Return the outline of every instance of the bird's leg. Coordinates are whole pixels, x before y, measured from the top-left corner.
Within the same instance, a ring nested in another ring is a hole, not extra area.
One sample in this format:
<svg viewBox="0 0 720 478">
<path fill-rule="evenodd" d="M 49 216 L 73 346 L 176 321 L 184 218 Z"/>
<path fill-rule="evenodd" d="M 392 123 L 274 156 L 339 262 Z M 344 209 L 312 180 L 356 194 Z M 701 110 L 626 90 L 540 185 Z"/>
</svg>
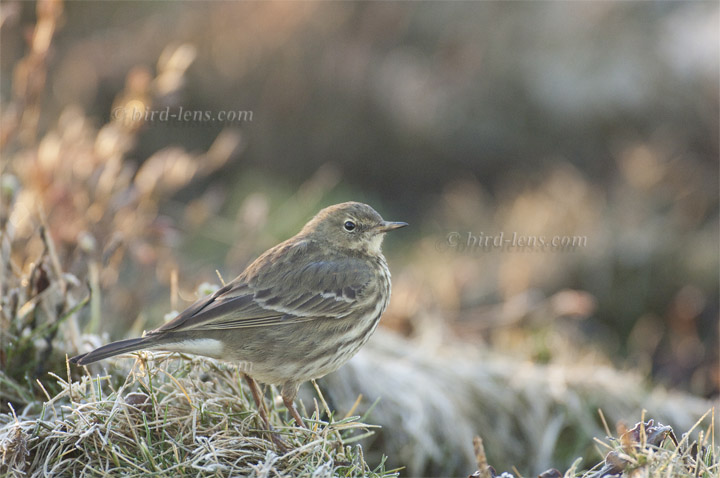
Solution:
<svg viewBox="0 0 720 478">
<path fill-rule="evenodd" d="M 258 411 L 262 419 L 267 430 L 271 430 L 272 428 L 270 424 L 267 412 L 263 398 L 257 382 L 247 374 L 244 374 L 244 378 L 249 386 L 254 400 L 258 409 Z"/>
<path fill-rule="evenodd" d="M 298 389 L 298 385 L 288 386 L 287 384 L 282 387 L 281 394 L 284 403 L 287 408 L 290 412 L 295 421 L 298 426 L 303 428 L 307 428 L 302 418 L 298 412 L 294 405 L 294 399 L 297 394 Z"/>
<path fill-rule="evenodd" d="M 264 423 L 266 429 L 270 434 L 272 440 L 281 450 L 286 451 L 290 450 L 290 446 L 280 436 L 273 428 L 269 421 L 268 413 L 266 409 L 262 394 L 256 381 L 247 374 L 243 374 L 245 379 L 249 386 L 260 415 Z"/>
</svg>

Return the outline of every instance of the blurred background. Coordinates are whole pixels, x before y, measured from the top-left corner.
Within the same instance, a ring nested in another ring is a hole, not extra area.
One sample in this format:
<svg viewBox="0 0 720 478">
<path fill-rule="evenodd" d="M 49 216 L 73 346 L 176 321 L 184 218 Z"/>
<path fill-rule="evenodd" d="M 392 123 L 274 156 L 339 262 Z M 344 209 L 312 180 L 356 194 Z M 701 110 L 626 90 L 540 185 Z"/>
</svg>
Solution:
<svg viewBox="0 0 720 478">
<path fill-rule="evenodd" d="M 72 275 L 65 292 L 81 297 L 93 290 L 89 305 L 78 311 L 78 329 L 119 339 L 159 325 L 167 312 L 184 308 L 202 283 L 219 283 L 216 271 L 229 281 L 262 251 L 294 234 L 320 207 L 347 200 L 367 201 L 387 219 L 407 221 L 413 226 L 387 237 L 385 249 L 393 274 L 393 299 L 382 325 L 414 341 L 431 336 L 439 343 L 465 342 L 519 360 L 539 364 L 584 362 L 635 371 L 646 381 L 715 400 L 720 389 L 718 355 L 719 187 L 719 8 L 716 2 L 565 2 L 399 3 L 281 2 L 252 3 L 4 1 L 0 16 L 2 203 L 4 293 L 11 289 L 8 271 L 30 277 L 20 287 L 28 297 L 43 290 L 43 277 L 59 271 Z M 469 247 L 473 237 L 585 238 L 575 247 Z M 58 264 L 45 259 L 41 224 L 55 243 Z M 203 112 L 187 120 L 165 116 L 181 111 Z M 4 315 L 22 299 L 3 297 Z"/>
</svg>

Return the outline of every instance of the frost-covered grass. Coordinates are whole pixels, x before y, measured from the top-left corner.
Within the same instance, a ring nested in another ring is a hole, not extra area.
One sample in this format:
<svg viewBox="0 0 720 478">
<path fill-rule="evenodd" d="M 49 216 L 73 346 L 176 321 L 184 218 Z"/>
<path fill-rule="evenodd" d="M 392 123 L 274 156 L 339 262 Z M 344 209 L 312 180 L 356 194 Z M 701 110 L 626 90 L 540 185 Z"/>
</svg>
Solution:
<svg viewBox="0 0 720 478">
<path fill-rule="evenodd" d="M 88 374 L 72 381 L 53 375 L 61 391 L 43 403 L 31 403 L 23 410 L 15 410 L 1 418 L 0 449 L 2 456 L 2 471 L 29 476 L 323 476 L 393 476 L 394 472 L 386 470 L 383 464 L 371 466 L 364 459 L 362 449 L 354 443 L 373 428 L 354 416 L 337 418 L 321 405 L 317 407 L 328 420 L 318 416 L 317 410 L 307 421 L 309 429 L 297 428 L 285 409 L 268 400 L 270 422 L 289 449 L 279 449 L 263 426 L 250 393 L 242 382 L 242 375 L 233 367 L 208 359 L 159 354 L 137 360 L 123 382 L 117 374 Z"/>
</svg>

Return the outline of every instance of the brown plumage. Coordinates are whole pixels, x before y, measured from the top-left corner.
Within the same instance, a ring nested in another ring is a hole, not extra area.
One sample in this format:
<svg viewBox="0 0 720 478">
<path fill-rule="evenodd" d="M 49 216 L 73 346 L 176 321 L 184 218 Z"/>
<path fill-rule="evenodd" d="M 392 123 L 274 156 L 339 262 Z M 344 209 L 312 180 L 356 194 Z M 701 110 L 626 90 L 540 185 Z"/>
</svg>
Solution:
<svg viewBox="0 0 720 478">
<path fill-rule="evenodd" d="M 118 341 L 71 359 L 76 364 L 83 365 L 124 353 L 146 349 L 192 353 L 240 363 L 247 377 L 264 420 L 268 424 L 254 379 L 267 383 L 280 385 L 283 399 L 298 425 L 305 426 L 292 403 L 302 382 L 322 376 L 337 369 L 356 353 L 372 334 L 390 299 L 390 273 L 380 247 L 385 232 L 408 225 L 401 222 L 387 222 L 370 206 L 353 201 L 324 208 L 295 236 L 265 252 L 232 281 L 208 297 L 198 300 L 174 319 L 140 338 Z"/>
</svg>

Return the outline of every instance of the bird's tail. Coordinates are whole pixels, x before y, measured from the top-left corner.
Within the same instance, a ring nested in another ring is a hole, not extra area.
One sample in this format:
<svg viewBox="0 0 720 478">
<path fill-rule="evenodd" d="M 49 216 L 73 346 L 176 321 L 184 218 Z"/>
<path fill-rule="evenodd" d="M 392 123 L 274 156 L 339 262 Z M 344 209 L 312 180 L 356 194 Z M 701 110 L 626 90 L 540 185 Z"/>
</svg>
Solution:
<svg viewBox="0 0 720 478">
<path fill-rule="evenodd" d="M 80 365 L 85 365 L 124 353 L 131 352 L 143 349 L 150 345 L 147 337 L 136 338 L 118 341 L 100 347 L 88 353 L 76 356 L 71 358 L 70 362 Z"/>
</svg>

